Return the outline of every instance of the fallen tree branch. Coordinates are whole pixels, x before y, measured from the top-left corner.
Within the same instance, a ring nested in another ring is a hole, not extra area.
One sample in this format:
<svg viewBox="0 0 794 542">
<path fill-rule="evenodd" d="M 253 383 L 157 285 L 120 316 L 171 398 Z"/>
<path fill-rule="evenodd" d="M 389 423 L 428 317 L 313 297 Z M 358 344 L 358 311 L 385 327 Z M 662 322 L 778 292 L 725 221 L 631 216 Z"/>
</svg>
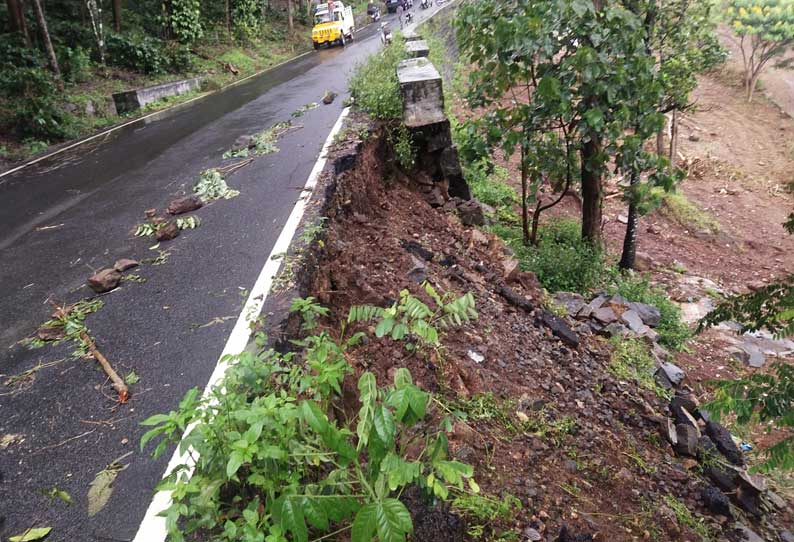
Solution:
<svg viewBox="0 0 794 542">
<path fill-rule="evenodd" d="M 120 403 L 125 403 L 129 398 L 129 390 L 123 379 L 119 376 L 105 357 L 97 348 L 93 339 L 85 332 L 81 332 L 81 339 L 85 342 L 94 358 L 101 366 L 112 382 L 112 387 L 117 391 Z"/>
</svg>

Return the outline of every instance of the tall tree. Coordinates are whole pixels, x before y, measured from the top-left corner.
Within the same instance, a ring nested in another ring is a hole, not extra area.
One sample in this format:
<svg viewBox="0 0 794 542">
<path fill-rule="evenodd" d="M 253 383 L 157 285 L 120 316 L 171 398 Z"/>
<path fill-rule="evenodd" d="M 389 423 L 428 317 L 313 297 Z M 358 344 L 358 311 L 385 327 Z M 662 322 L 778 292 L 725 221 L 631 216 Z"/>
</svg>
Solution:
<svg viewBox="0 0 794 542">
<path fill-rule="evenodd" d="M 45 50 L 47 56 L 50 69 L 59 81 L 61 78 L 61 73 L 57 58 L 55 54 L 42 5 L 41 4 L 41 0 L 32 0 L 42 40 L 44 44 Z"/>
<path fill-rule="evenodd" d="M 98 55 L 102 64 L 105 64 L 105 48 L 104 29 L 102 17 L 101 5 L 95 0 L 86 0 L 86 6 L 89 13 L 90 20 L 96 43 Z"/>
<path fill-rule="evenodd" d="M 294 31 L 293 10 L 293 0 L 287 0 L 287 7 L 288 25 L 290 32 Z"/>
<path fill-rule="evenodd" d="M 113 13 L 114 21 L 114 29 L 117 33 L 121 31 L 122 17 L 122 0 L 112 0 Z"/>
</svg>

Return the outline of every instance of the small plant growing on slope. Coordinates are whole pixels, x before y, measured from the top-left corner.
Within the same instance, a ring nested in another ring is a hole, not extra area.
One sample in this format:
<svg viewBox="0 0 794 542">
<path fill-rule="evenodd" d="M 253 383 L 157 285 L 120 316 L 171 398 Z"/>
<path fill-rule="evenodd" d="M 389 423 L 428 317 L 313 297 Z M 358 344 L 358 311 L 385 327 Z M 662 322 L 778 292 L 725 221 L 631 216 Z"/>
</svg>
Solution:
<svg viewBox="0 0 794 542">
<path fill-rule="evenodd" d="M 400 300 L 387 309 L 371 306 L 351 306 L 347 323 L 378 321 L 374 334 L 378 337 L 390 336 L 394 340 L 409 339 L 405 347 L 411 351 L 424 346 L 435 347 L 439 345 L 439 335 L 436 325 L 446 328 L 463 324 L 477 318 L 473 294 L 468 293 L 453 300 L 448 295 L 440 296 L 429 282 L 424 282 L 423 289 L 435 304 L 434 310 L 404 289 L 400 293 Z"/>
<path fill-rule="evenodd" d="M 231 364 L 222 382 L 204 399 L 193 389 L 186 395 L 177 411 L 151 417 L 142 424 L 154 427 L 142 437 L 142 447 L 155 438 L 162 437 L 153 454 L 159 457 L 170 443 L 178 443 L 192 460 L 177 467 L 161 486 L 172 491 L 173 504 L 165 511 L 170 540 L 183 541 L 185 534 L 210 531 L 214 540 L 254 542 L 308 542 L 310 536 L 326 537 L 349 530 L 352 542 L 403 542 L 413 529 L 411 515 L 398 497 L 404 488 L 414 484 L 438 498 L 447 498 L 451 486 L 462 490 L 467 479 L 473 492 L 472 467 L 449 459 L 446 436 L 428 421 L 429 394 L 415 385 L 407 368 L 397 369 L 392 385 L 379 386 L 373 373 L 363 372 L 358 381 L 360 409 L 349 421 L 338 420 L 330 406 L 338 396 L 341 381 L 351 369 L 345 359 L 346 349 L 358 343 L 361 333 L 343 341 L 334 341 L 328 332 L 320 332 L 296 343 L 306 349 L 303 356 L 266 350 L 257 355 L 246 353 L 225 359 Z M 318 318 L 328 313 L 311 299 L 294 301 L 293 310 L 302 314 L 305 329 L 316 330 Z M 410 455 L 405 451 L 410 441 L 412 449 L 421 451 Z"/>
</svg>

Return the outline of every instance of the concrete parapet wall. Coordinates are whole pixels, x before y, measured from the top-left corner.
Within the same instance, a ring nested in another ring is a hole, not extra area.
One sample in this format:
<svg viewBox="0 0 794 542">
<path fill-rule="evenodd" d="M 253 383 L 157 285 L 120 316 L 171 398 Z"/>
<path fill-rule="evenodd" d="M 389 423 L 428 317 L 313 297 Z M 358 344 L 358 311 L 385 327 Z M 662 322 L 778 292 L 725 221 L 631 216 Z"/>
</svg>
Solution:
<svg viewBox="0 0 794 542">
<path fill-rule="evenodd" d="M 118 113 L 121 114 L 138 110 L 144 107 L 148 104 L 162 99 L 166 97 L 180 95 L 196 90 L 200 87 L 200 78 L 194 78 L 190 79 L 166 83 L 150 87 L 117 93 L 113 94 L 113 99 Z"/>
</svg>

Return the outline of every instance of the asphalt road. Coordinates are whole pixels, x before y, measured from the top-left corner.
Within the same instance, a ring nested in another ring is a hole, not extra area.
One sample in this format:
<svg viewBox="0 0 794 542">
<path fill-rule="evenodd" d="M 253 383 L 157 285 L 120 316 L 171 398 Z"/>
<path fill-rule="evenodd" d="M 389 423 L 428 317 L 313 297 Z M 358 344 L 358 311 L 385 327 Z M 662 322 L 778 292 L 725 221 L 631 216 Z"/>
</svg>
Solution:
<svg viewBox="0 0 794 542">
<path fill-rule="evenodd" d="M 132 540 L 171 452 L 154 462 L 137 445 L 144 429 L 138 423 L 152 414 L 170 411 L 190 387 L 204 388 L 250 288 L 258 275 L 317 158 L 347 94 L 347 79 L 354 66 L 381 47 L 375 25 L 370 25 L 348 47 L 316 51 L 224 91 L 123 128 L 0 179 L 0 485 L 0 541 L 32 527 L 53 527 L 49 541 L 81 541 Z M 106 306 L 85 320 L 99 347 L 122 375 L 133 371 L 140 377 L 130 402 L 120 406 L 95 361 L 70 357 L 73 345 L 46 346 L 35 351 L 18 344 L 50 316 L 49 300 L 71 302 L 93 295 L 84 283 L 93 270 L 112 265 L 117 258 L 152 259 L 159 254 L 149 248 L 155 241 L 133 237 L 130 231 L 144 219 L 144 209 L 165 207 L 173 197 L 189 193 L 201 170 L 222 165 L 221 156 L 240 135 L 251 134 L 284 120 L 305 104 L 320 102 L 327 89 L 340 95 L 331 105 L 321 105 L 292 122 L 303 125 L 278 140 L 279 152 L 261 157 L 226 179 L 241 195 L 235 199 L 218 201 L 198 211 L 202 225 L 159 247 L 170 255 L 162 265 L 146 264 L 133 272 L 146 282 L 127 282 L 102 298 Z M 87 492 L 95 474 L 127 453 L 108 504 L 92 518 L 87 514 Z M 43 494 L 54 487 L 69 493 L 71 505 Z"/>
</svg>

